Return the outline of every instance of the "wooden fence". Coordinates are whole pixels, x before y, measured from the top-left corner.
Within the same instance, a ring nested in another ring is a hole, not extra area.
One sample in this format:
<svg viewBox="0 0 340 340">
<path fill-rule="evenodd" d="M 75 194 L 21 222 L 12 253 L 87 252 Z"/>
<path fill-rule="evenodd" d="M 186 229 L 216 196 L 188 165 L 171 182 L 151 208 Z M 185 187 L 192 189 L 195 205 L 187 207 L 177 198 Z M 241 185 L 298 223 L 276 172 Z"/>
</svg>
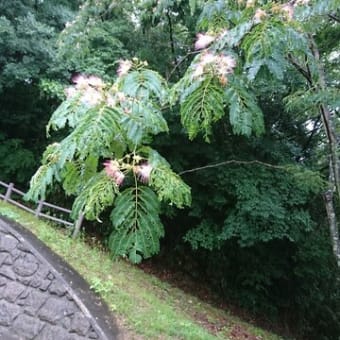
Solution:
<svg viewBox="0 0 340 340">
<path fill-rule="evenodd" d="M 71 210 L 61 207 L 55 205 L 42 200 L 38 201 L 36 208 L 33 209 L 19 202 L 12 197 L 13 194 L 17 194 L 18 196 L 22 197 L 26 194 L 15 187 L 13 183 L 8 184 L 0 181 L 0 188 L 3 187 L 5 188 L 5 194 L 0 194 L 0 199 L 10 203 L 33 214 L 37 217 L 42 217 L 52 221 L 66 225 L 68 227 L 74 228 L 73 237 L 76 237 L 81 227 L 84 218 L 83 214 L 80 214 L 77 220 L 73 222 L 69 221 L 63 219 L 58 217 L 52 216 L 43 212 L 44 208 L 45 207 L 56 210 L 58 212 L 66 213 L 70 217 Z"/>
</svg>

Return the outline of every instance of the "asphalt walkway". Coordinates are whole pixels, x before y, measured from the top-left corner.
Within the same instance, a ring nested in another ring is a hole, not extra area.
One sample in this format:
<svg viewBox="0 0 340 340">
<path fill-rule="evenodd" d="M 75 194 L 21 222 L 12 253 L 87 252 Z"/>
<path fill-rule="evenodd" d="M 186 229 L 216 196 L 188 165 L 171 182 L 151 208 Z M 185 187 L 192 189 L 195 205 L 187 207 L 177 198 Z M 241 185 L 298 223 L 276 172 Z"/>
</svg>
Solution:
<svg viewBox="0 0 340 340">
<path fill-rule="evenodd" d="M 105 305 L 89 288 L 85 281 L 69 266 L 38 240 L 28 231 L 19 225 L 0 216 L 0 340 L 75 340 L 87 339 L 98 340 L 110 340 L 117 339 L 118 332 L 115 321 Z"/>
</svg>

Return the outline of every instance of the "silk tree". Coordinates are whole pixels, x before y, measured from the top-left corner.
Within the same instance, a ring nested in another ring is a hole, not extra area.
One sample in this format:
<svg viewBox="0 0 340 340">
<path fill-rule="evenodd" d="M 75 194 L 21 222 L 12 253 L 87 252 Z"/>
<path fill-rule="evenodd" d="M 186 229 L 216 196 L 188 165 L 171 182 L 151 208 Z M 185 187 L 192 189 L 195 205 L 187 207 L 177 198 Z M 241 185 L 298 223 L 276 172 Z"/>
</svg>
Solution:
<svg viewBox="0 0 340 340">
<path fill-rule="evenodd" d="M 42 165 L 32 180 L 28 197 L 35 199 L 43 198 L 48 187 L 55 182 L 61 182 L 66 192 L 76 196 L 73 211 L 74 217 L 83 212 L 88 219 L 99 219 L 103 209 L 113 206 L 111 217 L 113 228 L 109 243 L 114 255 L 128 256 L 135 263 L 158 252 L 163 229 L 159 219 L 159 203 L 164 202 L 181 207 L 190 204 L 190 189 L 172 169 L 170 165 L 150 144 L 156 134 L 168 132 L 168 125 L 162 113 L 166 107 L 178 108 L 181 122 L 191 140 L 202 134 L 207 143 L 211 138 L 215 124 L 229 118 L 230 134 L 247 136 L 260 136 L 265 130 L 265 117 L 260 102 L 263 96 L 270 100 L 281 87 L 286 89 L 286 109 L 304 116 L 305 123 L 312 122 L 316 127 L 320 117 L 322 131 L 311 132 L 311 138 L 320 138 L 320 145 L 326 144 L 329 156 L 328 183 L 325 198 L 334 252 L 339 264 L 340 251 L 335 209 L 335 201 L 340 188 L 336 130 L 337 90 L 334 74 L 328 73 L 327 65 L 329 49 L 320 54 L 317 38 L 329 27 L 336 29 L 337 21 L 337 1 L 329 1 L 325 4 L 318 1 L 292 1 L 287 3 L 272 1 L 189 1 L 192 11 L 202 9 L 197 24 L 197 38 L 189 49 L 188 58 L 194 56 L 189 66 L 176 84 L 169 83 L 157 72 L 150 70 L 147 63 L 136 58 L 120 60 L 117 76 L 106 77 L 106 82 L 90 75 L 82 75 L 77 79 L 73 79 L 74 87 L 67 90 L 67 98 L 53 115 L 48 126 L 49 131 L 69 127 L 71 132 L 65 139 L 48 147 L 44 155 Z M 153 13 L 169 14 L 174 2 L 160 1 L 153 4 Z M 173 56 L 175 70 L 186 57 L 181 55 L 181 60 Z M 304 168 L 302 162 L 297 162 L 296 169 Z M 272 166 L 286 167 L 286 163 Z"/>
</svg>

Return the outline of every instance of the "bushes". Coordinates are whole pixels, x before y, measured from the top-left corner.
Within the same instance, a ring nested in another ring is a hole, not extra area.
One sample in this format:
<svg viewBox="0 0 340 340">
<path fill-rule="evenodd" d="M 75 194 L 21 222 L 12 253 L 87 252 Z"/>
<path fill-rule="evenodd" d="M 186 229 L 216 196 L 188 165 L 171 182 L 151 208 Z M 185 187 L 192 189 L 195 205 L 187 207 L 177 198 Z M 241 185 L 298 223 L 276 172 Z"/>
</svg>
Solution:
<svg viewBox="0 0 340 340">
<path fill-rule="evenodd" d="M 323 184 L 320 178 L 314 173 L 288 167 L 284 169 L 252 164 L 246 165 L 231 164 L 189 173 L 182 175 L 192 188 L 193 203 L 191 209 L 178 213 L 173 220 L 168 221 L 162 251 L 173 265 L 191 274 L 196 279 L 208 283 L 224 300 L 230 301 L 247 309 L 260 318 L 264 315 L 274 323 L 298 337 L 308 339 L 336 339 L 340 329 L 340 302 L 338 274 L 331 247 L 324 208 L 320 192 Z M 279 144 L 273 136 L 266 136 L 255 142 L 237 137 L 226 138 L 222 141 L 218 141 L 219 131 L 215 131 L 215 140 L 210 144 L 197 143 L 196 148 L 183 142 L 181 150 L 171 155 L 171 150 L 167 149 L 168 158 L 180 171 L 184 168 L 194 168 L 204 164 L 218 163 L 226 160 L 238 149 L 237 159 L 251 160 L 254 155 L 271 165 L 276 163 L 277 159 L 286 160 L 291 157 L 284 144 Z M 180 134 L 158 141 L 170 146 L 172 140 L 180 141 Z"/>
</svg>

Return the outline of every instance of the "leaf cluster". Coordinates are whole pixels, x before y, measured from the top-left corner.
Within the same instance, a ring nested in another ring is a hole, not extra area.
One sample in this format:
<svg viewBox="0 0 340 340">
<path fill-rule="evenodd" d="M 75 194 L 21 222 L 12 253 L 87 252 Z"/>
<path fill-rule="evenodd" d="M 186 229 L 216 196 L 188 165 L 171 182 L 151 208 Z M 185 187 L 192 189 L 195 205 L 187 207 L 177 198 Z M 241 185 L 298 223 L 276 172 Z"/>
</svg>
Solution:
<svg viewBox="0 0 340 340">
<path fill-rule="evenodd" d="M 111 216 L 113 226 L 109 244 L 114 256 L 128 256 L 131 261 L 137 262 L 158 252 L 159 248 L 159 239 L 164 233 L 159 218 L 159 201 L 169 202 L 180 208 L 190 204 L 190 189 L 171 169 L 169 164 L 148 145 L 155 134 L 168 131 L 167 123 L 163 117 L 161 109 L 167 102 L 167 89 L 164 79 L 156 72 L 146 69 L 144 64 L 135 58 L 131 63 L 131 70 L 125 75 L 118 76 L 114 84 L 105 84 L 97 77 L 88 78 L 81 75 L 84 84 L 71 89 L 73 94 L 68 96 L 53 114 L 47 127 L 47 131 L 69 129 L 68 135 L 58 143 L 54 143 L 48 146 L 44 154 L 41 166 L 31 180 L 31 186 L 26 198 L 36 200 L 44 198 L 49 187 L 59 181 L 67 194 L 76 196 L 72 210 L 74 220 L 82 213 L 87 219 L 100 221 L 100 214 L 107 208 L 114 206 Z M 105 170 L 101 168 L 100 162 L 106 159 Z M 143 167 L 147 169 L 147 173 L 143 174 Z M 92 86 L 91 79 L 96 82 Z M 118 182 L 118 176 L 123 179 Z"/>
</svg>

